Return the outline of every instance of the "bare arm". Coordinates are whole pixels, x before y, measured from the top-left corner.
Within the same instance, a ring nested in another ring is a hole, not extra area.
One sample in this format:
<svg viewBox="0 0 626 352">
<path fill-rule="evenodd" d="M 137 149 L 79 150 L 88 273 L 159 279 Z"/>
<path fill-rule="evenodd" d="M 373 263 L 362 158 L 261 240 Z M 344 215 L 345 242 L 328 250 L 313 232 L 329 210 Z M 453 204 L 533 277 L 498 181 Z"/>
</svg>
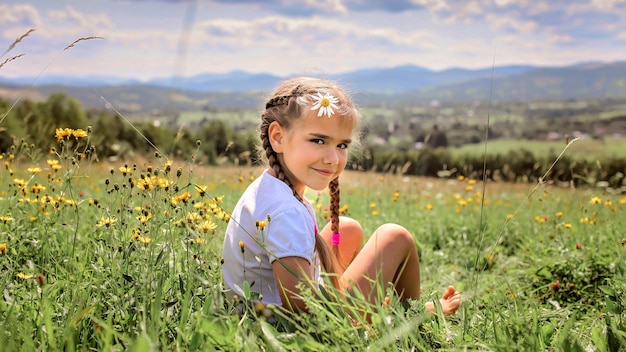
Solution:
<svg viewBox="0 0 626 352">
<path fill-rule="evenodd" d="M 310 271 L 310 264 L 306 259 L 299 257 L 286 257 L 277 260 L 272 263 L 274 276 L 278 287 L 284 308 L 295 312 L 300 311 L 307 311 L 305 302 L 299 297 L 300 293 L 298 286 L 301 282 L 310 286 L 311 282 Z"/>
</svg>

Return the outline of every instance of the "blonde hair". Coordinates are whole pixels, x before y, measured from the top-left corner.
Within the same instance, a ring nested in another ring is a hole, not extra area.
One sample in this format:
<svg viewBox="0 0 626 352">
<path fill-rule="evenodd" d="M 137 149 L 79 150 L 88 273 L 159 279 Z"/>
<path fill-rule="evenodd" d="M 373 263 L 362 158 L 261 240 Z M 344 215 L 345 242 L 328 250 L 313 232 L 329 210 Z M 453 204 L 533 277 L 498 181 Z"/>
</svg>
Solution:
<svg viewBox="0 0 626 352">
<path fill-rule="evenodd" d="M 270 124 L 275 121 L 283 128 L 290 129 L 296 120 L 315 112 L 311 112 L 312 96 L 319 93 L 323 95 L 329 94 L 338 99 L 337 108 L 332 110 L 336 113 L 330 118 L 340 118 L 352 123 L 356 132 L 360 123 L 360 116 L 351 98 L 345 91 L 335 84 L 327 80 L 308 77 L 296 77 L 284 81 L 272 92 L 265 105 L 265 110 L 262 114 L 259 129 L 262 146 L 261 155 L 265 157 L 268 164 L 273 170 L 275 175 L 292 189 L 294 195 L 298 200 L 303 201 L 302 197 L 294 189 L 289 171 L 280 161 L 277 154 L 273 149 L 270 143 L 268 132 Z M 337 273 L 337 263 L 332 257 L 339 259 L 338 245 L 333 245 L 334 257 L 331 253 L 328 245 L 317 232 L 315 238 L 315 247 L 324 270 L 329 273 Z M 329 182 L 330 205 L 329 209 L 332 233 L 339 234 L 340 187 L 338 177 Z M 338 287 L 338 280 L 336 276 L 331 276 L 334 285 Z"/>
</svg>

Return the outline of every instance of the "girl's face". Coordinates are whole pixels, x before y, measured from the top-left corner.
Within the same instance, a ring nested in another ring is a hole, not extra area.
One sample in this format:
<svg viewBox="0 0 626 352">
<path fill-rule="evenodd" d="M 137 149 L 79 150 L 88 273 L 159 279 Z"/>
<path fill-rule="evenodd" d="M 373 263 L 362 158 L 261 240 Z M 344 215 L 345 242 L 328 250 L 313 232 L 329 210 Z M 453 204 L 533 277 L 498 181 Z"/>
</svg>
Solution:
<svg viewBox="0 0 626 352">
<path fill-rule="evenodd" d="M 327 187 L 330 181 L 339 176 L 346 166 L 348 155 L 348 147 L 351 142 L 353 123 L 347 119 L 337 115 L 317 117 L 317 111 L 314 111 L 295 121 L 289 129 L 285 129 L 276 122 L 270 124 L 269 132 L 272 146 L 278 154 L 282 164 L 291 175 L 294 188 L 298 194 L 303 195 L 305 186 L 318 191 Z"/>
</svg>

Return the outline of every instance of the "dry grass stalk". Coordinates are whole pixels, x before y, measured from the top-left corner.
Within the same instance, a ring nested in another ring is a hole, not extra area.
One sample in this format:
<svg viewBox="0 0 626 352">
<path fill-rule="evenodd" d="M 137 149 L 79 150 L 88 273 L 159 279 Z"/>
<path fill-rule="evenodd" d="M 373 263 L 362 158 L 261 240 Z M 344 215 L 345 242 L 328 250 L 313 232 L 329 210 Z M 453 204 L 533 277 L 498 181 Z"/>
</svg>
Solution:
<svg viewBox="0 0 626 352">
<path fill-rule="evenodd" d="M 16 59 L 25 55 L 26 54 L 21 53 L 21 54 L 16 55 L 5 60 L 4 62 L 0 63 L 0 69 L 6 64 Z"/>
<path fill-rule="evenodd" d="M 64 48 L 63 50 L 66 50 L 71 48 L 75 46 L 78 42 L 83 41 L 95 39 L 104 39 L 103 37 L 95 36 L 91 36 L 89 37 L 82 37 L 77 39 L 69 45 Z"/>
<path fill-rule="evenodd" d="M 4 51 L 0 57 L 4 56 L 5 54 L 9 52 L 20 42 L 26 37 L 36 30 L 31 28 L 25 33 L 19 37 Z"/>
</svg>

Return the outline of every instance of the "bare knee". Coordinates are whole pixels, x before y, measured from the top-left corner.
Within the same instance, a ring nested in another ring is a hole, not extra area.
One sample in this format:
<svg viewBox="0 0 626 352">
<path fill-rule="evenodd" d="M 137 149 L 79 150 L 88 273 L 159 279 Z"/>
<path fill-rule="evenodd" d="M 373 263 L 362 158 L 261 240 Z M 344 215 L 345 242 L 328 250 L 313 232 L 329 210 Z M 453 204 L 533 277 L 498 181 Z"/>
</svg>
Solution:
<svg viewBox="0 0 626 352">
<path fill-rule="evenodd" d="M 339 219 L 339 231 L 341 234 L 342 242 L 346 242 L 358 244 L 360 248 L 363 241 L 363 230 L 361 224 L 357 221 L 349 217 L 341 216 Z M 331 224 L 330 222 L 325 225 L 320 234 L 330 245 L 331 242 L 331 236 L 332 232 L 331 228 Z"/>
<path fill-rule="evenodd" d="M 409 246 L 415 246 L 415 240 L 412 234 L 404 227 L 400 225 L 393 223 L 388 223 L 380 226 L 375 232 L 376 236 L 381 236 L 385 238 L 391 238 L 394 243 Z"/>
<path fill-rule="evenodd" d="M 363 238 L 363 230 L 361 224 L 357 221 L 349 217 L 340 216 L 339 221 L 339 225 L 341 233 L 351 237 L 358 237 Z"/>
</svg>

